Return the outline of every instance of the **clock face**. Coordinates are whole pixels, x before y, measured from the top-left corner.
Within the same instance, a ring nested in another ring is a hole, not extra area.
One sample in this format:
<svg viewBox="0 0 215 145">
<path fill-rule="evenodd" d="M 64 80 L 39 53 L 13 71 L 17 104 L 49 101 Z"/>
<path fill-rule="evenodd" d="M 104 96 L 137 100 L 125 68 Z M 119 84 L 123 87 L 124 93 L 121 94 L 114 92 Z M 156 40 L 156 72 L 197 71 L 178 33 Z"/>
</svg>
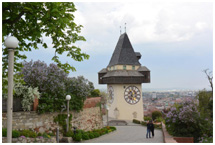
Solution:
<svg viewBox="0 0 215 145">
<path fill-rule="evenodd" d="M 126 102 L 132 105 L 138 103 L 141 98 L 141 95 L 139 89 L 135 86 L 130 86 L 125 89 L 124 97 Z"/>
<path fill-rule="evenodd" d="M 112 86 L 109 86 L 108 90 L 109 94 L 109 100 L 108 98 L 109 102 L 109 103 L 113 103 L 114 97 L 114 90 Z"/>
</svg>

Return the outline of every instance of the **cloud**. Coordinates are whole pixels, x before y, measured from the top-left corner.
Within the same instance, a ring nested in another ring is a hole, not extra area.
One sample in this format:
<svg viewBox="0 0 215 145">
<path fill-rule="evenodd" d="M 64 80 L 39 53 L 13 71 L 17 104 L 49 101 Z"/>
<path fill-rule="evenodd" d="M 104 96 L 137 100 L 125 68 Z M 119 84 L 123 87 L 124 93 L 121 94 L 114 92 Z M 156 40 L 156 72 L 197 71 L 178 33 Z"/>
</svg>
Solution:
<svg viewBox="0 0 215 145">
<path fill-rule="evenodd" d="M 166 43 L 171 42 L 185 41 L 189 40 L 194 36 L 199 33 L 203 33 L 209 29 L 212 29 L 212 7 L 211 3 L 161 3 L 145 2 L 143 3 L 139 2 L 131 3 L 125 2 L 123 3 L 75 3 L 78 10 L 75 15 L 78 23 L 82 23 L 85 27 L 83 30 L 83 35 L 90 35 L 91 39 L 100 37 L 100 39 L 96 39 L 90 42 L 100 41 L 104 38 L 110 38 L 115 34 L 119 33 L 119 26 L 122 25 L 122 32 L 124 32 L 124 24 L 126 21 L 127 25 L 126 31 L 129 35 L 131 40 L 133 44 L 152 42 L 162 42 Z"/>
</svg>

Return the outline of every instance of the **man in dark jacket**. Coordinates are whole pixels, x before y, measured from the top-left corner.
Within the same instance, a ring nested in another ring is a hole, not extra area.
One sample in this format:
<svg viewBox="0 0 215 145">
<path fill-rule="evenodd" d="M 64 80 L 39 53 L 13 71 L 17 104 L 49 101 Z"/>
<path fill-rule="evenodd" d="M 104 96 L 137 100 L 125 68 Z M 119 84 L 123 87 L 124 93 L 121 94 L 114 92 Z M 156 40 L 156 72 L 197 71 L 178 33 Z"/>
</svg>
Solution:
<svg viewBox="0 0 215 145">
<path fill-rule="evenodd" d="M 152 119 L 150 122 L 151 124 L 150 129 L 152 133 L 152 137 L 154 137 L 154 125 Z"/>
</svg>

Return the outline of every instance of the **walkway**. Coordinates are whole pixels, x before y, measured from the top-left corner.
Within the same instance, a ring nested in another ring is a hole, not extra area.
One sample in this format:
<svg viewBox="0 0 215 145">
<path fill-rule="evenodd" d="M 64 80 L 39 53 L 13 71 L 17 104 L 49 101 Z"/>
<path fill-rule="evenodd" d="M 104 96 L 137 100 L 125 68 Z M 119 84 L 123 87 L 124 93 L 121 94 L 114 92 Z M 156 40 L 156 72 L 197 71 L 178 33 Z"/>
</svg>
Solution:
<svg viewBox="0 0 215 145">
<path fill-rule="evenodd" d="M 116 126 L 117 130 L 111 133 L 101 136 L 98 138 L 93 139 L 81 142 L 84 143 L 163 143 L 163 137 L 162 130 L 156 129 L 155 130 L 155 136 L 156 137 L 147 139 L 146 136 L 146 127 L 141 125 L 134 124 L 130 122 L 127 126 Z"/>
</svg>

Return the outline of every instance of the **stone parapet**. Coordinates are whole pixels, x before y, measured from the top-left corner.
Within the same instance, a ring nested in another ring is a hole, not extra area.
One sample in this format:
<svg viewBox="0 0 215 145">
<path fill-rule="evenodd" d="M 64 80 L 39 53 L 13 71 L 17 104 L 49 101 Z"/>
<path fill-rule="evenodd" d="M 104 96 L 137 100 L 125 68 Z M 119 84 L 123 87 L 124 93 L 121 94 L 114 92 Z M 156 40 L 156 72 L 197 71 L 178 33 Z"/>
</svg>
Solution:
<svg viewBox="0 0 215 145">
<path fill-rule="evenodd" d="M 59 114 L 62 114 L 59 112 L 39 114 L 38 115 L 35 111 L 32 111 L 28 112 L 13 112 L 13 125 L 12 123 L 13 130 L 20 130 L 29 129 L 42 133 L 46 132 L 47 133 L 51 132 L 55 132 L 58 125 L 54 122 L 54 118 Z M 87 101 L 85 104 L 85 106 L 82 111 L 78 112 L 73 111 L 69 112 L 71 113 L 73 117 L 71 123 L 74 126 L 78 128 L 76 129 L 81 129 L 87 131 L 102 128 L 103 126 L 102 116 L 100 106 L 96 107 L 98 103 L 99 103 L 101 98 L 98 97 L 97 99 L 87 99 Z M 7 113 L 2 113 L 2 127 L 5 128 L 7 127 Z M 66 111 L 62 113 L 66 114 Z M 60 129 L 62 128 L 59 125 Z"/>
</svg>

